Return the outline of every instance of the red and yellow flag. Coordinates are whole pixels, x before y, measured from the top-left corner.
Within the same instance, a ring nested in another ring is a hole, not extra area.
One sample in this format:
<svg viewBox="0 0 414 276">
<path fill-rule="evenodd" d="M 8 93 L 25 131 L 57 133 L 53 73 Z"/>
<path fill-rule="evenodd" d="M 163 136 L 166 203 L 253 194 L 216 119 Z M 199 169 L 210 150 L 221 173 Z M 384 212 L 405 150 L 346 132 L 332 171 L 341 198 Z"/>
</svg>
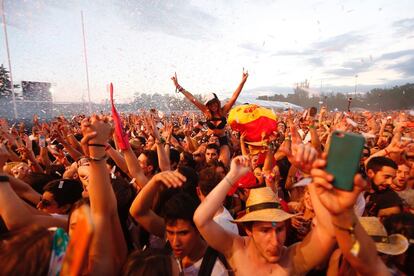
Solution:
<svg viewBox="0 0 414 276">
<path fill-rule="evenodd" d="M 271 133 L 277 129 L 277 117 L 275 113 L 271 110 L 254 104 L 247 104 L 234 107 L 230 112 L 228 118 L 228 122 L 233 130 L 246 133 L 245 140 L 249 142 L 259 142 L 268 137 Z"/>
</svg>

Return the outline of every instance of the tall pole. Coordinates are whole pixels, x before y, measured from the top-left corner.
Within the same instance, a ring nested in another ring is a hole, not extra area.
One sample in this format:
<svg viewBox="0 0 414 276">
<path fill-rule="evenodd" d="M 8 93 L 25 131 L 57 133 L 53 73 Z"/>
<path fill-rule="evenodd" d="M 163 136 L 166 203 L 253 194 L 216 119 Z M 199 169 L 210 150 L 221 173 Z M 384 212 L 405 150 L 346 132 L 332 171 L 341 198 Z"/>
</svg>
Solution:
<svg viewBox="0 0 414 276">
<path fill-rule="evenodd" d="M 13 81 L 11 63 L 10 52 L 9 48 L 7 30 L 6 19 L 4 9 L 4 0 L 1 0 L 2 19 L 3 27 L 5 38 L 5 42 L 8 60 L 9 69 L 9 73 L 11 86 L 12 97 L 14 113 L 14 117 L 16 120 L 18 116 L 16 103 L 14 91 L 14 85 Z"/>
<path fill-rule="evenodd" d="M 357 89 L 357 81 L 358 75 L 355 75 L 355 89 L 354 93 L 355 95 L 355 99 L 357 96 L 357 91 L 356 93 Z"/>
<path fill-rule="evenodd" d="M 84 56 L 85 62 L 86 78 L 87 84 L 88 100 L 88 104 L 89 114 L 92 114 L 92 110 L 90 94 L 89 76 L 88 65 L 87 55 L 86 46 L 85 30 L 84 26 L 84 22 L 83 11 L 81 11 L 82 32 L 83 36 L 83 40 Z"/>
</svg>

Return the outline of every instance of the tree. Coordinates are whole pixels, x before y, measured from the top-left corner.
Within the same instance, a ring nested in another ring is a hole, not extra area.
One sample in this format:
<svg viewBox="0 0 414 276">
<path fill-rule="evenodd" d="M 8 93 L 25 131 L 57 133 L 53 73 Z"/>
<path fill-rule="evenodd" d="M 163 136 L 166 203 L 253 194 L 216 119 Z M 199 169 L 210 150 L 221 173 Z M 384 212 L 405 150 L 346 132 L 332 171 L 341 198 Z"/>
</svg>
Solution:
<svg viewBox="0 0 414 276">
<path fill-rule="evenodd" d="M 12 95 L 11 83 L 9 73 L 2 63 L 0 66 L 0 97 L 8 98 L 9 97 Z"/>
</svg>

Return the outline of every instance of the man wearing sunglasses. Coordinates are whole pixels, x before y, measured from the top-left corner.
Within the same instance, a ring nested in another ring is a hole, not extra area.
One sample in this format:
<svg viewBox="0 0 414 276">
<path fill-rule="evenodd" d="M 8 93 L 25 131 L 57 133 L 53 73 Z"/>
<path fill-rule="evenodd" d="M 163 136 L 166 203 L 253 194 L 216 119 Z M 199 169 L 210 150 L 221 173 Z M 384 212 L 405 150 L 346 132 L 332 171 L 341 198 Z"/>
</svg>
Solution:
<svg viewBox="0 0 414 276">
<path fill-rule="evenodd" d="M 83 190 L 80 182 L 76 180 L 70 179 L 61 179 L 59 180 L 54 180 L 48 183 L 44 188 L 44 192 L 42 195 L 41 199 L 37 205 L 37 209 L 38 209 L 47 213 L 52 214 L 66 215 L 69 211 L 71 207 L 77 200 L 81 199 Z"/>
</svg>

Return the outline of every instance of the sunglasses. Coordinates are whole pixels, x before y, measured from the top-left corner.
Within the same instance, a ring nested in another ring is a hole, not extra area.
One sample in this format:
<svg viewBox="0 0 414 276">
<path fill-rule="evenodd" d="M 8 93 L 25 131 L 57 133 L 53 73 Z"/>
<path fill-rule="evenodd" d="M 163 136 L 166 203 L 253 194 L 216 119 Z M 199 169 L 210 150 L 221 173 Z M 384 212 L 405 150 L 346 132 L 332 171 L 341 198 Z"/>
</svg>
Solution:
<svg viewBox="0 0 414 276">
<path fill-rule="evenodd" d="M 48 200 L 43 198 L 40 200 L 40 204 L 44 207 L 46 208 L 51 206 L 52 204 L 53 203 Z"/>
</svg>

